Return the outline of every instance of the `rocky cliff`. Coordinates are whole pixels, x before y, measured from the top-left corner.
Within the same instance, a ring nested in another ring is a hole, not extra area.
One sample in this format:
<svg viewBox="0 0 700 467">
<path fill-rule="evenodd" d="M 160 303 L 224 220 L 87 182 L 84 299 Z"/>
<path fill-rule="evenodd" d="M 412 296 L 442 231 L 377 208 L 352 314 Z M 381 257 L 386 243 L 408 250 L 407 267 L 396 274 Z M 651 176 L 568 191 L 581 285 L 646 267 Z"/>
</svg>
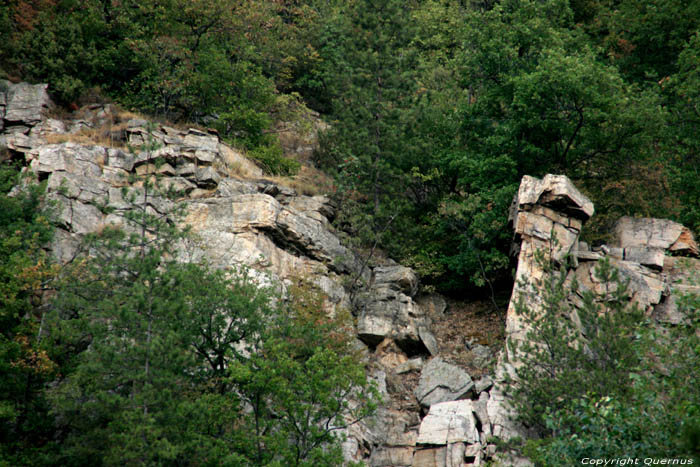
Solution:
<svg viewBox="0 0 700 467">
<path fill-rule="evenodd" d="M 506 335 L 509 340 L 526 340 L 530 327 L 516 311 L 515 302 L 522 297 L 528 307 L 537 313 L 542 307 L 542 292 L 530 286 L 545 275 L 542 260 L 556 264 L 566 272 L 565 290 L 571 290 L 566 299 L 573 316 L 566 317 L 576 323 L 576 309 L 583 306 L 583 297 L 587 290 L 605 298 L 607 285 L 600 282 L 593 272 L 598 261 L 606 257 L 619 272 L 621 280 L 628 283 L 629 298 L 658 326 L 678 324 L 683 316 L 678 309 L 675 298 L 681 293 L 700 293 L 700 286 L 687 280 L 700 273 L 700 263 L 698 246 L 691 232 L 681 224 L 662 219 L 622 217 L 614 226 L 611 245 L 590 246 L 579 239 L 582 226 L 594 214 L 594 205 L 563 175 L 547 175 L 542 179 L 524 176 L 512 205 L 510 218 L 514 231 L 514 251 L 518 256 L 516 279 L 506 317 Z M 514 423 L 507 399 L 504 395 L 506 376 L 514 377 L 513 367 L 518 365 L 518 357 L 507 345 L 496 368 L 495 384 L 490 394 L 488 409 L 493 434 L 503 439 L 530 436 L 528 428 Z M 508 458 L 508 464 L 527 464 L 524 459 Z M 570 286 L 575 280 L 579 286 L 574 290 Z M 536 251 L 543 255 L 539 262 L 536 258 Z"/>
<path fill-rule="evenodd" d="M 261 170 L 239 152 L 223 143 L 214 131 L 153 125 L 142 119 L 120 114 L 111 105 L 93 105 L 63 119 L 49 117 L 51 104 L 44 85 L 11 84 L 5 81 L 0 88 L 0 146 L 6 148 L 7 156 L 22 161 L 33 178 L 47 181 L 48 197 L 56 202 L 59 228 L 50 250 L 58 261 L 70 261 L 83 235 L 111 224 L 125 226 L 124 217 L 132 207 L 121 191 L 126 186 L 143 196 L 143 189 L 136 178 L 158 173 L 164 184 L 184 193 L 179 199 L 149 198 L 148 206 L 154 212 L 167 215 L 176 204 L 186 207 L 185 223 L 191 225 L 199 241 L 173 247 L 173 253 L 187 260 L 206 260 L 214 267 L 228 270 L 248 265 L 261 281 L 271 280 L 284 284 L 303 276 L 325 291 L 327 312 L 341 308 L 350 309 L 356 318 L 357 347 L 363 350 L 369 374 L 376 381 L 385 401 L 375 417 L 349 428 L 343 450 L 348 460 L 361 460 L 372 466 L 480 466 L 489 458 L 498 458 L 491 436 L 506 438 L 527 434 L 526 428 L 513 423 L 502 383 L 512 364 L 501 358 L 492 374 L 476 379 L 445 350 L 451 346 L 436 329 L 436 323 L 445 320 L 445 300 L 438 296 L 419 296 L 419 283 L 414 271 L 388 260 L 370 269 L 342 244 L 331 225 L 336 208 L 326 195 L 306 196 L 280 183 L 264 178 Z M 630 281 L 634 300 L 658 320 L 673 323 L 679 319 L 672 290 L 688 285 L 675 285 L 688 270 L 678 267 L 679 255 L 696 257 L 699 249 L 688 229 L 666 220 L 622 218 L 616 227 L 614 245 L 591 248 L 578 239 L 583 223 L 594 213 L 593 205 L 566 177 L 547 175 L 543 180 L 525 176 L 511 210 L 518 261 L 517 278 L 533 278 L 542 273 L 534 260 L 535 250 L 547 251 L 556 262 L 569 255 L 575 259 L 570 273 L 585 289 L 599 287 L 591 273 L 596 260 L 607 255 Z M 510 304 L 507 315 L 507 336 L 522 339 L 527 330 Z M 473 358 L 485 367 L 493 356 L 488 347 L 467 343 Z M 360 291 L 347 289 L 352 283 L 364 284 Z M 514 464 L 523 460 L 501 458 L 501 463 Z M 700 272 L 700 261 L 691 259 L 692 268 Z M 531 296 L 531 306 L 537 307 L 537 296 Z M 516 284 L 513 297 L 523 293 Z"/>
</svg>

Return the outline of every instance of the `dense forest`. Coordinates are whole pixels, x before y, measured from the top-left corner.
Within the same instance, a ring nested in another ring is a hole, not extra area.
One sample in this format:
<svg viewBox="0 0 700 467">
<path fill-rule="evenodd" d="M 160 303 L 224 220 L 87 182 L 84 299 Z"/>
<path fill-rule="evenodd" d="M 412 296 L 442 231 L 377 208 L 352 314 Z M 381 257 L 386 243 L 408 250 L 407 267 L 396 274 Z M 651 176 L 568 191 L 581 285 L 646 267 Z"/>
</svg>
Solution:
<svg viewBox="0 0 700 467">
<path fill-rule="evenodd" d="M 302 164 L 311 164 L 333 178 L 332 195 L 340 208 L 334 226 L 354 248 L 370 256 L 376 249 L 418 272 L 425 289 L 453 296 L 487 296 L 509 291 L 513 281 L 508 212 L 522 175 L 566 174 L 594 201 L 597 213 L 583 234 L 589 243 L 603 242 L 613 221 L 623 215 L 671 218 L 700 233 L 700 0 L 0 0 L 0 79 L 48 83 L 52 98 L 66 113 L 99 99 L 166 122 L 190 122 L 215 129 L 272 175 L 294 177 Z M 342 457 L 330 423 L 341 413 L 359 419 L 374 411 L 374 391 L 338 329 L 348 325 L 347 317 L 322 317 L 315 289 L 300 282 L 291 301 L 279 300 L 274 289 L 256 289 L 243 270 L 234 282 L 202 265 L 180 264 L 168 257 L 166 246 L 187 234 L 141 211 L 133 225 L 148 225 L 156 240 L 111 230 L 86 238 L 85 257 L 67 269 L 52 264 L 40 248 L 51 238 L 51 207 L 41 203 L 41 185 L 21 195 L 8 196 L 17 181 L 16 167 L 5 164 L 0 175 L 0 366 L 0 465 L 337 465 Z M 278 122 L 302 123 L 312 111 L 327 123 L 311 161 L 285 156 L 275 129 Z M 200 336 L 198 322 L 183 327 L 184 315 L 210 321 L 210 335 Z M 367 406 L 348 408 L 345 395 L 367 394 Z M 51 306 L 46 308 L 36 293 L 51 281 Z M 243 340 L 251 346 L 235 356 L 230 344 Z M 37 325 L 49 330 L 50 342 L 41 342 Z M 641 427 L 645 415 L 634 412 L 632 426 Z M 687 434 L 690 445 L 699 438 L 698 431 Z M 694 405 L 680 408 L 698 418 Z"/>
<path fill-rule="evenodd" d="M 55 100 L 70 108 L 99 93 L 129 108 L 172 121 L 185 120 L 211 125 L 274 173 L 293 174 L 299 163 L 284 158 L 272 128 L 275 121 L 297 118 L 302 105 L 318 111 L 330 125 L 313 163 L 336 177 L 335 190 L 344 210 L 338 224 L 363 244 L 378 242 L 389 255 L 419 271 L 424 282 L 444 292 L 463 290 L 466 282 L 478 288 L 491 284 L 509 286 L 512 265 L 508 261 L 507 209 L 520 177 L 555 172 L 568 175 L 591 196 L 599 213 L 587 234 L 591 241 L 602 239 L 611 219 L 628 214 L 673 218 L 692 228 L 699 229 L 697 159 L 699 146 L 698 75 L 700 2 L 616 0 L 438 1 L 275 1 L 271 0 L 121 1 L 6 1 L 0 13 L 0 56 L 6 77 L 49 83 Z"/>
</svg>

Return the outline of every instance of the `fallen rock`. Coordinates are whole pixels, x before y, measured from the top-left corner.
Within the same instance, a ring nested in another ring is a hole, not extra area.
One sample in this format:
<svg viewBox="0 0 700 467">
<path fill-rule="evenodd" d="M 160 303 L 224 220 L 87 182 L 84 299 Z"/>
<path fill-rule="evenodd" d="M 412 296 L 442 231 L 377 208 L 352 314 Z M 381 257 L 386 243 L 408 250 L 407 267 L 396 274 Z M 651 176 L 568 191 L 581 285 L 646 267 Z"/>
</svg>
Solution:
<svg viewBox="0 0 700 467">
<path fill-rule="evenodd" d="M 427 321 L 424 321 L 424 323 L 418 326 L 418 334 L 421 341 L 430 354 L 430 355 L 434 356 L 438 355 L 439 351 L 439 346 L 437 340 L 433 334 L 430 330 L 427 325 Z"/>
<path fill-rule="evenodd" d="M 473 389 L 474 384 L 469 374 L 464 370 L 456 366 L 443 361 L 441 358 L 437 357 L 429 361 L 424 367 L 422 371 L 418 386 L 415 391 L 416 396 L 421 405 L 429 407 L 442 402 L 458 400 L 467 397 Z"/>
<path fill-rule="evenodd" d="M 432 356 L 439 352 L 438 343 L 430 329 L 430 322 L 425 315 L 425 311 L 413 299 L 418 287 L 418 278 L 411 269 L 398 265 L 376 267 L 373 272 L 373 282 L 367 292 L 357 297 L 355 306 L 358 311 L 358 336 L 370 346 L 376 345 L 385 338 L 392 337 L 400 348 L 410 355 L 428 352 Z"/>
<path fill-rule="evenodd" d="M 393 338 L 402 349 L 412 354 L 421 352 L 425 347 L 419 334 L 419 327 L 422 311 L 413 301 L 411 297 L 395 290 L 394 288 L 383 285 L 378 287 L 372 287 L 366 296 L 357 298 L 356 306 L 359 310 L 357 329 L 358 337 L 369 345 L 374 346 L 388 337 Z"/>
</svg>

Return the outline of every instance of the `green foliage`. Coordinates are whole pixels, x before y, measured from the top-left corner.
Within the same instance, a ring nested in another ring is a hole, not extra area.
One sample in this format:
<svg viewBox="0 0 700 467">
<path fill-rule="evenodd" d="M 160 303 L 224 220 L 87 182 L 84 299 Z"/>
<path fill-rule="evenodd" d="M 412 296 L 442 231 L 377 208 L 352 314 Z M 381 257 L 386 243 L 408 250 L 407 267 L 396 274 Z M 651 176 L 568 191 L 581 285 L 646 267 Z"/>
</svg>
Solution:
<svg viewBox="0 0 700 467">
<path fill-rule="evenodd" d="M 37 306 L 55 273 L 55 269 L 50 263 L 41 247 L 52 238 L 53 228 L 49 222 L 50 212 L 41 206 L 43 187 L 29 183 L 24 183 L 10 195 L 11 188 L 22 181 L 17 167 L 3 163 L 0 167 L 0 330 L 0 447 L 0 464 L 14 465 L 30 463 L 33 458 L 41 456 L 41 451 L 46 445 L 52 429 L 46 401 L 42 391 L 44 384 L 55 376 L 56 366 L 42 337 L 41 328 L 43 324 L 45 309 Z"/>
<path fill-rule="evenodd" d="M 83 348 L 66 366 L 72 370 L 50 394 L 62 431 L 68 433 L 61 449 L 62 460 L 67 463 L 192 463 L 219 461 L 233 465 L 341 465 L 342 459 L 337 431 L 374 411 L 374 389 L 368 386 L 363 366 L 350 354 L 348 321 L 326 317 L 319 292 L 292 290 L 288 306 L 274 306 L 271 291 L 257 287 L 243 271 L 230 278 L 197 265 L 176 263 L 155 243 L 144 254 L 138 236 L 130 238 L 119 231 L 105 230 L 88 246 L 93 255 L 68 273 L 73 286 L 62 285 L 56 307 L 55 334 L 63 347 Z M 159 231 L 156 238 L 165 245 L 175 239 Z M 363 401 L 356 406 L 350 406 L 349 395 Z"/>
<path fill-rule="evenodd" d="M 328 54 L 328 65 L 337 70 L 328 84 L 338 97 L 333 102 L 333 117 L 343 124 L 331 127 L 320 156 L 323 163 L 329 166 L 343 164 L 339 186 L 344 189 L 357 190 L 371 198 L 370 207 L 376 215 L 383 203 L 390 203 L 396 181 L 395 166 L 404 144 L 402 136 L 402 111 L 406 110 L 406 101 L 415 87 L 410 72 L 415 62 L 413 52 L 408 46 L 411 36 L 411 26 L 405 2 L 386 0 L 378 2 L 357 2 L 351 5 L 344 21 L 337 26 L 341 32 L 340 54 L 334 49 L 321 51 Z M 348 176 L 353 177 L 351 185 L 346 180 Z"/>
<path fill-rule="evenodd" d="M 677 418 L 670 418 L 667 410 L 650 392 L 645 399 L 638 399 L 631 403 L 623 403 L 609 396 L 597 398 L 591 395 L 570 401 L 566 411 L 550 412 L 545 415 L 547 426 L 555 433 L 552 437 L 536 441 L 529 441 L 524 451 L 536 465 L 576 465 L 584 458 L 650 457 L 661 458 L 677 457 L 688 452 L 677 449 Z"/>
<path fill-rule="evenodd" d="M 252 340 L 262 321 L 270 312 L 269 293 L 259 289 L 244 275 L 238 275 L 232 282 L 220 272 L 212 272 L 201 266 L 178 263 L 167 254 L 167 248 L 179 239 L 179 232 L 149 229 L 155 237 L 144 250 L 140 235 L 129 235 L 107 228 L 86 245 L 92 256 L 82 259 L 67 271 L 66 284 L 61 284 L 55 306 L 54 327 L 61 347 L 84 349 L 65 363 L 72 370 L 51 393 L 53 406 L 66 433 L 62 454 L 69 464 L 90 459 L 96 463 L 168 463 L 182 457 L 192 441 L 187 436 L 188 416 L 209 394 L 225 394 L 232 389 L 225 381 L 229 361 L 237 355 L 237 347 L 246 339 Z"/>
<path fill-rule="evenodd" d="M 275 175 L 285 175 L 289 176 L 294 175 L 299 171 L 301 165 L 298 161 L 284 157 L 281 146 L 274 144 L 256 147 L 248 152 L 248 156 L 252 158 L 263 167 L 266 172 Z"/>
<path fill-rule="evenodd" d="M 288 465 L 292 466 L 341 465 L 343 458 L 338 441 L 342 440 L 342 430 L 372 413 L 378 401 L 376 389 L 367 382 L 364 368 L 351 353 L 352 322 L 349 315 L 328 318 L 322 308 L 322 295 L 307 284 L 301 282 L 291 288 L 288 305 L 267 330 L 259 348 L 246 362 L 231 367 L 231 377 L 244 403 L 252 409 L 245 417 L 238 433 L 242 447 L 246 465 Z M 365 402 L 356 406 L 349 398 Z"/>
<path fill-rule="evenodd" d="M 340 89 L 334 102 L 332 127 L 322 140 L 319 162 L 336 173 L 341 205 L 349 213 L 341 218 L 368 225 L 377 233 L 387 225 L 387 212 L 398 214 L 379 242 L 385 251 L 419 270 L 427 283 L 446 291 L 463 289 L 465 283 L 479 287 L 509 281 L 507 210 L 522 175 L 567 174 L 591 194 L 599 214 L 594 227 L 601 231 L 619 214 L 667 215 L 670 202 L 661 202 L 668 193 L 663 177 L 655 176 L 656 144 L 668 114 L 658 108 L 662 102 L 657 89 L 643 89 L 625 80 L 625 75 L 599 54 L 595 43 L 574 22 L 574 13 L 567 0 L 532 0 L 466 7 L 460 2 L 428 2 L 398 6 L 410 14 L 395 10 L 392 1 L 362 5 L 329 25 L 336 37 L 318 52 L 338 72 L 325 80 L 332 89 Z M 636 189 L 640 176 L 657 190 Z M 363 229 L 362 225 L 350 225 L 352 233 Z M 367 240 L 372 246 L 377 235 Z"/>
<path fill-rule="evenodd" d="M 700 26 L 700 2 L 695 1 L 667 0 L 650 4 L 634 0 L 622 0 L 617 7 L 600 16 L 598 25 L 602 30 L 603 44 L 613 61 L 626 75 L 635 80 L 658 81 L 677 72 L 677 57 Z"/>
<path fill-rule="evenodd" d="M 690 40 L 678 58 L 678 72 L 670 77 L 664 88 L 670 101 L 671 120 L 667 130 L 669 134 L 668 144 L 670 153 L 667 163 L 667 168 L 673 188 L 679 199 L 679 220 L 696 232 L 700 232 L 700 194 L 698 180 L 697 166 L 700 156 L 700 141 L 697 136 L 700 129 L 700 113 L 697 102 L 700 91 L 700 37 L 697 32 Z"/>
<path fill-rule="evenodd" d="M 681 308 L 688 318 L 683 325 L 670 329 L 660 329 L 650 324 L 628 299 L 626 285 L 608 261 L 601 261 L 594 270 L 595 280 L 602 286 L 598 294 L 579 290 L 576 284 L 566 281 L 567 267 L 557 269 L 544 262 L 545 278 L 530 285 L 532 289 L 521 297 L 516 310 L 529 328 L 525 341 L 511 344 L 511 349 L 519 362 L 515 369 L 517 380 L 511 386 L 514 405 L 522 422 L 536 429 L 543 439 L 528 441 L 524 453 L 538 465 L 577 464 L 583 458 L 696 456 L 697 413 L 700 402 L 693 388 L 698 384 L 698 337 L 696 333 L 697 296 L 687 296 L 681 300 Z M 541 306 L 538 310 L 526 307 L 525 300 L 532 300 L 530 293 L 540 294 Z M 575 307 L 567 300 L 573 294 L 580 294 L 582 305 Z"/>
<path fill-rule="evenodd" d="M 545 415 L 549 412 L 558 413 L 566 408 L 570 402 L 590 394 L 595 398 L 611 395 L 625 397 L 630 386 L 630 374 L 640 363 L 633 345 L 637 336 L 635 328 L 641 320 L 641 313 L 628 305 L 627 287 L 607 260 L 600 260 L 594 271 L 595 280 L 605 285 L 605 290 L 600 295 L 587 290 L 581 293 L 582 305 L 574 308 L 568 301 L 570 293 L 578 293 L 578 285 L 567 281 L 568 267 L 557 269 L 540 254 L 537 261 L 543 266 L 544 278 L 528 285 L 530 289 L 517 298 L 516 312 L 530 329 L 523 341 L 509 342 L 512 355 L 523 363 L 516 371 L 517 380 L 513 400 L 523 421 L 543 434 L 552 433 L 552 428 L 547 427 Z M 541 300 L 541 308 L 528 307 L 527 303 L 535 303 L 536 294 Z"/>
</svg>

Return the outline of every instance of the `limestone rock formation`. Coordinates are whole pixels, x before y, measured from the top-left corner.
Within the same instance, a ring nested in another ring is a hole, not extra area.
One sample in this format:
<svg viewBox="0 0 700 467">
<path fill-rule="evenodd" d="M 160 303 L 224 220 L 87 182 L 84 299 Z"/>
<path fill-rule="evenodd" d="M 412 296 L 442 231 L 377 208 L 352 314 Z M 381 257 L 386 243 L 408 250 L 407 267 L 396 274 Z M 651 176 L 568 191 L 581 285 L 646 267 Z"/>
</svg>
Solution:
<svg viewBox="0 0 700 467">
<path fill-rule="evenodd" d="M 438 344 L 430 330 L 430 321 L 423 308 L 416 303 L 413 298 L 418 288 L 418 280 L 414 272 L 408 268 L 399 265 L 374 268 L 373 282 L 367 293 L 363 294 L 356 299 L 356 305 L 359 311 L 357 331 L 358 337 L 369 345 L 374 346 L 388 337 L 394 339 L 399 347 L 410 354 L 426 351 L 433 355 L 439 353 Z"/>
<path fill-rule="evenodd" d="M 29 149 L 34 146 L 37 136 L 46 129 L 61 131 L 66 130 L 61 122 L 48 119 L 47 116 L 51 103 L 46 90 L 48 85 L 44 84 L 31 85 L 27 83 L 21 83 L 15 84 L 5 80 L 0 80 L 0 132 L 0 147 L 5 147 L 11 150 L 16 149 Z"/>
<path fill-rule="evenodd" d="M 45 85 L 32 86 L 8 84 L 0 89 L 0 116 L 2 120 L 0 143 L 16 160 L 25 160 L 26 171 L 47 182 L 47 199 L 55 201 L 59 226 L 49 250 L 58 261 L 69 261 L 77 251 L 83 235 L 110 225 L 130 228 L 124 217 L 134 207 L 122 189 L 127 188 L 137 201 L 147 199 L 141 179 L 158 176 L 163 187 L 176 189 L 180 194 L 174 200 L 149 193 L 147 210 L 166 216 L 177 206 L 184 206 L 186 214 L 182 222 L 191 226 L 196 239 L 173 247 L 173 255 L 184 261 L 206 260 L 211 266 L 229 271 L 246 265 L 260 282 L 287 284 L 302 276 L 321 288 L 326 296 L 325 306 L 328 312 L 348 308 L 356 315 L 358 336 L 370 347 L 361 351 L 379 367 L 370 372 L 389 402 L 395 396 L 406 400 L 405 407 L 388 402 L 373 419 L 349 427 L 343 449 L 348 460 L 364 460 L 373 465 L 413 465 L 421 408 L 415 401 L 410 380 L 421 371 L 424 359 L 439 352 L 438 342 L 432 332 L 428 311 L 443 312 L 445 301 L 433 296 L 428 307 L 417 304 L 418 279 L 412 270 L 389 261 L 379 267 L 368 267 L 340 242 L 331 225 L 336 208 L 327 196 L 303 196 L 291 188 L 263 178 L 263 171 L 237 151 L 223 143 L 215 132 L 196 129 L 181 130 L 135 118 L 123 122 L 112 105 L 91 105 L 75 113 L 71 119 L 60 121 L 46 118 L 50 104 Z M 384 342 L 396 352 L 381 359 L 379 342 Z M 414 357 L 398 378 L 394 368 L 410 359 Z M 359 285 L 352 292 L 345 287 L 354 282 Z"/>
<path fill-rule="evenodd" d="M 418 400 L 423 406 L 430 407 L 436 404 L 466 398 L 474 388 L 474 384 L 469 374 L 460 368 L 444 361 L 441 358 L 437 357 L 428 362 L 423 368 L 418 386 L 414 392 Z"/>
<path fill-rule="evenodd" d="M 437 295 L 418 296 L 419 282 L 413 270 L 389 261 L 370 268 L 343 245 L 331 226 L 336 208 L 327 196 L 304 196 L 289 187 L 263 178 L 263 171 L 237 151 L 223 143 L 214 131 L 176 129 L 133 117 L 114 126 L 117 117 L 111 105 L 89 105 L 64 122 L 46 117 L 51 104 L 44 85 L 20 85 L 0 82 L 0 146 L 8 149 L 12 158 L 25 161 L 28 172 L 47 182 L 48 198 L 56 202 L 59 228 L 49 249 L 60 262 L 72 259 L 83 235 L 111 224 L 126 226 L 124 216 L 133 206 L 121 191 L 129 187 L 138 200 L 144 197 L 143 186 L 134 180 L 135 176 L 148 177 L 158 173 L 164 185 L 181 192 L 176 200 L 149 196 L 148 210 L 166 215 L 176 206 L 186 207 L 185 223 L 191 225 L 198 241 L 173 246 L 173 254 L 184 261 L 206 259 L 211 265 L 228 271 L 246 265 L 260 281 L 287 284 L 302 275 L 325 291 L 328 313 L 341 308 L 350 309 L 356 317 L 357 346 L 367 362 L 368 375 L 375 380 L 386 401 L 375 416 L 347 428 L 343 451 L 348 461 L 363 461 L 372 467 L 407 466 L 479 466 L 497 458 L 496 465 L 528 465 L 525 459 L 503 457 L 489 438 L 493 436 L 504 439 L 529 435 L 527 428 L 514 423 L 504 381 L 515 374 L 513 364 L 501 355 L 494 372 L 476 381 L 445 352 L 446 342 L 437 339 L 432 322 L 446 317 L 447 302 Z M 534 258 L 538 249 L 562 265 L 566 256 L 574 258 L 569 274 L 585 289 L 598 290 L 601 286 L 592 273 L 595 261 L 606 256 L 629 281 L 633 299 L 659 322 L 679 323 L 676 292 L 700 292 L 700 288 L 688 280 L 700 271 L 699 248 L 688 228 L 667 220 L 623 218 L 616 226 L 613 245 L 590 247 L 578 239 L 583 223 L 594 214 L 593 204 L 564 176 L 550 174 L 541 179 L 524 177 L 510 212 L 518 258 L 517 279 L 535 280 L 544 274 Z M 507 313 L 506 332 L 508 339 L 525 339 L 528 329 L 515 313 L 514 300 L 525 291 L 517 281 Z M 495 358 L 490 348 L 474 344 L 471 356 L 486 365 Z M 106 135 L 102 143 L 77 138 L 87 130 Z M 308 153 L 308 145 L 289 140 L 289 146 Z M 538 296 L 529 295 L 529 306 L 538 309 Z M 569 300 L 575 306 L 581 297 L 571 296 Z M 126 150 L 126 143 L 137 151 Z"/>
<path fill-rule="evenodd" d="M 536 313 L 541 304 L 537 291 L 528 290 L 527 284 L 542 278 L 544 272 L 534 253 L 539 251 L 545 261 L 562 262 L 568 256 L 574 260 L 569 264 L 568 281 L 576 279 L 579 285 L 578 291 L 567 298 L 573 307 L 579 306 L 586 290 L 603 293 L 605 285 L 600 283 L 593 273 L 596 262 L 605 257 L 618 269 L 623 280 L 628 281 L 632 301 L 660 322 L 678 323 L 681 318 L 676 303 L 677 292 L 700 292 L 700 287 L 688 281 L 688 271 L 700 271 L 699 249 L 691 231 L 672 220 L 622 217 L 615 226 L 613 246 L 602 245 L 592 248 L 578 239 L 582 225 L 594 212 L 593 205 L 565 176 L 547 175 L 542 180 L 524 176 L 511 208 L 511 219 L 515 232 L 515 251 L 519 254 L 516 280 L 507 314 L 506 333 L 508 339 L 521 340 L 526 338 L 529 329 L 515 311 L 515 303 L 520 298 L 524 298 L 528 307 Z M 505 394 L 504 380 L 515 377 L 513 365 L 518 365 L 517 356 L 509 353 L 507 358 L 501 358 L 496 371 L 494 387 L 490 391 L 487 407 L 493 435 L 505 439 L 517 436 L 528 437 L 528 429 L 512 421 L 514 414 Z"/>
<path fill-rule="evenodd" d="M 514 201 L 511 219 L 515 233 L 515 243 L 519 246 L 518 267 L 516 273 L 516 282 L 511 296 L 517 297 L 524 292 L 519 285 L 522 281 L 534 281 L 542 277 L 543 273 L 535 258 L 538 250 L 556 261 L 561 261 L 568 255 L 574 252 L 582 225 L 595 212 L 592 202 L 579 192 L 567 177 L 560 175 L 547 175 L 542 179 L 524 176 Z M 522 339 L 527 331 L 516 312 L 512 299 L 507 312 L 506 333 L 510 339 Z"/>
<path fill-rule="evenodd" d="M 19 126 L 32 127 L 43 119 L 50 104 L 50 100 L 46 91 L 48 86 L 44 84 L 33 85 L 26 83 L 13 84 L 3 79 L 0 83 L 0 116 L 2 116 L 4 127 Z"/>
</svg>

